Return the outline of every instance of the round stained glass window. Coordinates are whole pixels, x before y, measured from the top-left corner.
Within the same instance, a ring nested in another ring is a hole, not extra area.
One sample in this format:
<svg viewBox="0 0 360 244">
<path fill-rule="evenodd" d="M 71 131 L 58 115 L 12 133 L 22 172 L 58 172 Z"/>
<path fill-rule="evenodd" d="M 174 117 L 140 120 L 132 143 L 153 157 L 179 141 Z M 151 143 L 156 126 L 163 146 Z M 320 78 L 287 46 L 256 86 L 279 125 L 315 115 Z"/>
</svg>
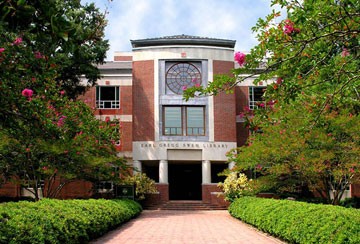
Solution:
<svg viewBox="0 0 360 244">
<path fill-rule="evenodd" d="M 183 91 L 187 89 L 188 88 L 195 86 L 200 86 L 201 84 L 201 74 L 198 68 L 194 65 L 190 63 L 176 63 L 169 68 L 166 74 L 166 85 L 170 90 L 176 94 L 183 94 Z"/>
</svg>

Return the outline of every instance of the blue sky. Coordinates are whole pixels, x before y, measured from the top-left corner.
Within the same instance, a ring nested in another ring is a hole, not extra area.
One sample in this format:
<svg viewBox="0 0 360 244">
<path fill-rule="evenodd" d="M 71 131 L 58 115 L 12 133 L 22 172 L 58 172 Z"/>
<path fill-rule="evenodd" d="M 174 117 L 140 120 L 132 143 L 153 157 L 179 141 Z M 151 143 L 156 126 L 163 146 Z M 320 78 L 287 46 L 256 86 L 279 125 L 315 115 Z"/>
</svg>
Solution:
<svg viewBox="0 0 360 244">
<path fill-rule="evenodd" d="M 250 29 L 256 24 L 258 18 L 264 17 L 271 12 L 270 4 L 270 0 L 111 0 L 82 0 L 82 3 L 87 2 L 94 2 L 96 6 L 103 10 L 107 9 L 108 26 L 106 27 L 105 38 L 109 40 L 110 44 L 110 49 L 107 54 L 107 60 L 113 60 L 113 55 L 115 51 L 131 51 L 131 40 L 159 37 L 184 34 L 205 37 L 236 40 L 236 45 L 235 50 L 240 51 L 247 52 L 257 43 L 256 36 Z"/>
</svg>

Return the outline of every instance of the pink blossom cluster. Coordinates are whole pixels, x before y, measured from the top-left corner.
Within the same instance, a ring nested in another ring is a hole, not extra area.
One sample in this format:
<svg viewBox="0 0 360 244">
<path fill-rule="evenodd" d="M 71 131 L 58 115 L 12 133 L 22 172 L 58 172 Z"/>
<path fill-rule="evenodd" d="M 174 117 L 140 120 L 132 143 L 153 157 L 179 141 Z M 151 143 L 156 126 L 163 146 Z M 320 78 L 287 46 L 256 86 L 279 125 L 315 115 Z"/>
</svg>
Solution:
<svg viewBox="0 0 360 244">
<path fill-rule="evenodd" d="M 42 52 L 37 51 L 33 53 L 35 54 L 34 55 L 36 59 L 41 59 L 45 57 L 40 53 Z"/>
<path fill-rule="evenodd" d="M 237 62 L 238 62 L 239 65 L 242 66 L 245 64 L 246 60 L 246 54 L 245 54 L 241 52 L 236 52 L 234 56 L 234 60 Z"/>
<path fill-rule="evenodd" d="M 64 125 L 65 121 L 64 121 L 66 118 L 66 116 L 62 116 L 64 115 L 60 116 L 59 121 L 58 119 L 57 125 L 58 127 L 62 127 Z"/>
<path fill-rule="evenodd" d="M 30 101 L 31 99 L 31 98 L 33 95 L 33 90 L 26 88 L 22 91 L 21 95 L 22 93 L 22 97 L 23 96 L 29 99 Z"/>
<path fill-rule="evenodd" d="M 22 42 L 23 41 L 21 37 L 17 37 L 19 38 L 16 38 L 12 44 L 18 46 L 16 45 L 20 45 Z"/>
<path fill-rule="evenodd" d="M 193 82 L 195 87 L 200 87 L 201 86 L 199 82 L 198 83 L 197 78 L 195 78 L 191 81 Z"/>
<path fill-rule="evenodd" d="M 350 52 L 345 48 L 344 47 L 342 53 L 341 51 L 341 56 L 344 57 L 346 57 L 350 55 Z"/>
<path fill-rule="evenodd" d="M 300 31 L 300 29 L 294 27 L 294 23 L 291 20 L 287 19 L 286 21 L 285 19 L 284 33 L 288 35 L 290 35 L 294 33 L 299 33 Z"/>
<path fill-rule="evenodd" d="M 0 53 L 4 52 L 5 50 L 5 48 L 0 48 Z"/>
</svg>

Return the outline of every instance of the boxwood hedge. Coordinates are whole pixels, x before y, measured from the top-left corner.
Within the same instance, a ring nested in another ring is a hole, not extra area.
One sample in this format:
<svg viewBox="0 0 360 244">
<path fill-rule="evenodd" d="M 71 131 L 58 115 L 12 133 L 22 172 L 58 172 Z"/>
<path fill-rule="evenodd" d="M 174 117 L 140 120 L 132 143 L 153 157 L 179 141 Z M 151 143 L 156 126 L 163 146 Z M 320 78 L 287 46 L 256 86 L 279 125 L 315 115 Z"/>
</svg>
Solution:
<svg viewBox="0 0 360 244">
<path fill-rule="evenodd" d="M 79 200 L 63 200 L 45 199 L 38 202 L 16 202 L 0 204 L 0 243 L 85 243 L 105 233 L 111 229 L 136 216 L 142 211 L 141 206 L 136 202 L 129 200 L 107 200 L 101 199 Z"/>
<path fill-rule="evenodd" d="M 291 243 L 360 243 L 360 210 L 356 209 L 350 209 L 338 206 L 318 204 L 314 204 L 302 202 L 249 197 L 242 197 L 233 202 L 229 207 L 229 211 L 232 216 L 252 225 L 263 231 L 280 238 Z"/>
</svg>

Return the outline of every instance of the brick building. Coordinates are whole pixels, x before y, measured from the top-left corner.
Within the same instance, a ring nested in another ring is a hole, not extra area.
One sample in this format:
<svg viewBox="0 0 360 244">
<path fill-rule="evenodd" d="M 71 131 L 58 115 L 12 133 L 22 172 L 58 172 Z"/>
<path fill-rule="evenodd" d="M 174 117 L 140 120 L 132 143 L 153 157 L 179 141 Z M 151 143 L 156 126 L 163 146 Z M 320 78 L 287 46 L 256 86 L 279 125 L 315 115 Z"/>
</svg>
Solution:
<svg viewBox="0 0 360 244">
<path fill-rule="evenodd" d="M 182 95 L 184 89 L 194 86 L 206 85 L 213 80 L 215 74 L 230 74 L 231 69 L 235 68 L 234 57 L 235 41 L 183 35 L 158 38 L 132 40 L 132 52 L 115 52 L 114 62 L 108 62 L 100 66 L 102 77 L 98 82 L 96 87 L 91 88 L 80 98 L 96 109 L 96 117 L 102 120 L 109 119 L 120 119 L 122 139 L 117 144 L 119 155 L 127 158 L 137 172 L 143 172 L 156 181 L 159 194 L 154 197 L 153 201 L 184 200 L 201 200 L 206 203 L 222 205 L 221 200 L 217 197 L 219 191 L 217 184 L 221 179 L 217 174 L 232 165 L 227 163 L 226 152 L 245 143 L 249 132 L 244 127 L 239 115 L 245 106 L 255 110 L 257 102 L 261 99 L 266 81 L 255 86 L 251 78 L 235 87 L 232 94 L 221 93 L 216 96 L 201 97 L 184 101 Z M 92 185 L 85 182 L 74 182 L 62 190 L 61 198 L 88 196 Z M 0 189 L 0 195 L 20 196 L 22 190 L 10 184 Z M 355 188 L 351 189 L 345 193 L 349 196 L 356 196 Z"/>
</svg>

